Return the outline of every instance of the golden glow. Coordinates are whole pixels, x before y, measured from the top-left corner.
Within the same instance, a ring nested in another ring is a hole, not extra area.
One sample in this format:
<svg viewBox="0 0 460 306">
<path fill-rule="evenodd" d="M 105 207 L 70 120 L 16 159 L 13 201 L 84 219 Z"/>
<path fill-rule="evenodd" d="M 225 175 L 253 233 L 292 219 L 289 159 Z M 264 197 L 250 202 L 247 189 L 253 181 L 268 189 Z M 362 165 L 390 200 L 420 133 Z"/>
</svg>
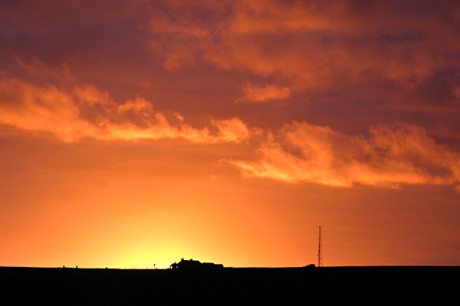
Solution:
<svg viewBox="0 0 460 306">
<path fill-rule="evenodd" d="M 196 253 L 185 247 L 163 244 L 158 244 L 153 247 L 147 247 L 144 245 L 138 246 L 138 247 L 131 245 L 121 250 L 114 250 L 115 252 L 113 258 L 109 258 L 108 263 L 108 267 L 115 267 L 123 269 L 168 269 L 172 263 L 178 261 L 186 254 L 196 254 Z M 202 258 L 197 256 L 194 258 Z"/>
<path fill-rule="evenodd" d="M 376 127 L 371 130 L 372 138 L 352 137 L 338 133 L 327 127 L 314 126 L 303 122 L 295 122 L 283 127 L 277 136 L 277 141 L 270 137 L 265 145 L 259 148 L 260 159 L 256 162 L 228 161 L 242 170 L 244 174 L 251 176 L 269 178 L 286 182 L 311 182 L 340 187 L 350 187 L 356 183 L 375 186 L 389 186 L 394 187 L 403 184 L 436 184 L 451 185 L 460 180 L 458 169 L 460 162 L 460 155 L 437 144 L 427 135 L 424 129 L 417 126 L 403 124 Z M 444 170 L 430 173 L 429 169 Z"/>
<path fill-rule="evenodd" d="M 109 11 L 104 1 L 55 1 L 60 5 L 43 5 L 42 1 L 8 1 L 0 10 L 0 96 L 0 265 L 136 268 L 165 268 L 182 258 L 220 263 L 226 266 L 300 266 L 316 262 L 318 225 L 323 227 L 324 265 L 460 264 L 460 82 L 458 1 L 338 1 L 218 0 L 196 1 L 166 0 L 147 1 L 114 1 Z"/>
</svg>

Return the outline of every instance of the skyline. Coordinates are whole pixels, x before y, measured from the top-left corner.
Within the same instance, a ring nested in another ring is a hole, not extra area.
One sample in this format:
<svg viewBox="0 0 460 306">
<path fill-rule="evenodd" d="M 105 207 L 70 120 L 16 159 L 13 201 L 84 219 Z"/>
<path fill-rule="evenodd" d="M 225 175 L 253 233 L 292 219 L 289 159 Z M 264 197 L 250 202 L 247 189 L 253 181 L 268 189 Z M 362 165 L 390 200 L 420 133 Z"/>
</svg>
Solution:
<svg viewBox="0 0 460 306">
<path fill-rule="evenodd" d="M 50 0 L 0 1 L 0 230 L 0 266 L 61 266 L 135 268 L 165 268 L 182 257 L 237 267 L 295 267 L 317 262 L 318 226 L 322 228 L 323 266 L 378 265 L 460 265 L 460 36 L 460 4 L 456 1 L 441 2 L 405 0 L 394 3 L 379 1 L 257 1 L 104 0 L 69 2 Z"/>
</svg>

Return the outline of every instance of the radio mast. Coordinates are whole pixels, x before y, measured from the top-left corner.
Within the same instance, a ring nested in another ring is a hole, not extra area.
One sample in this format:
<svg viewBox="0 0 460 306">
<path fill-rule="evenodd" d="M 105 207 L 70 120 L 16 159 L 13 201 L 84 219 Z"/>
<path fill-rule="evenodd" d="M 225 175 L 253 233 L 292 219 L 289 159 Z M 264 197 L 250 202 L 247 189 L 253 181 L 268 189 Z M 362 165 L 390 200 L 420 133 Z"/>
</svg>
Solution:
<svg viewBox="0 0 460 306">
<path fill-rule="evenodd" d="M 322 253 L 322 241 L 321 230 L 321 226 L 319 226 L 319 232 L 318 249 L 318 267 L 322 267 L 323 266 Z"/>
</svg>

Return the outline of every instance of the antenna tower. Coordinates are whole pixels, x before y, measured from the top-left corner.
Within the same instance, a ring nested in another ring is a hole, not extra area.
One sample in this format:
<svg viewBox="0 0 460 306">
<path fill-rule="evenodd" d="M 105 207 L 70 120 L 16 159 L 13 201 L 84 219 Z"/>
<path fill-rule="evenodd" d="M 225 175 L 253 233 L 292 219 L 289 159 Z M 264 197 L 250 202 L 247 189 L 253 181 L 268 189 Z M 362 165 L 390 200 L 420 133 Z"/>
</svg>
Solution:
<svg viewBox="0 0 460 306">
<path fill-rule="evenodd" d="M 322 267 L 323 266 L 322 253 L 322 241 L 321 230 L 321 226 L 319 226 L 319 233 L 318 250 L 318 267 Z"/>
</svg>

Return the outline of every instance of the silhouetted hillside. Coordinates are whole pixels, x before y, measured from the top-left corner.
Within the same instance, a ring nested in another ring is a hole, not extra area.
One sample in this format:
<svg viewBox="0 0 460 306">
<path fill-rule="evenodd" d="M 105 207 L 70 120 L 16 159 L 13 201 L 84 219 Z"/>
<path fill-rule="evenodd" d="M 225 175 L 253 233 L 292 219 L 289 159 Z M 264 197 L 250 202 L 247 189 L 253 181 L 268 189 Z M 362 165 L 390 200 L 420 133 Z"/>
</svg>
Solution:
<svg viewBox="0 0 460 306">
<path fill-rule="evenodd" d="M 195 270 L 168 269 L 164 270 L 77 269 L 71 268 L 25 268 L 3 267 L 0 271 L 0 276 L 3 305 L 166 305 L 312 305 L 320 302 L 326 305 L 350 303 L 367 305 L 382 304 L 399 304 L 404 301 L 412 305 L 416 302 L 434 302 L 438 306 L 457 299 L 460 280 L 460 267 L 321 267 L 285 268 L 230 268 Z"/>
</svg>

